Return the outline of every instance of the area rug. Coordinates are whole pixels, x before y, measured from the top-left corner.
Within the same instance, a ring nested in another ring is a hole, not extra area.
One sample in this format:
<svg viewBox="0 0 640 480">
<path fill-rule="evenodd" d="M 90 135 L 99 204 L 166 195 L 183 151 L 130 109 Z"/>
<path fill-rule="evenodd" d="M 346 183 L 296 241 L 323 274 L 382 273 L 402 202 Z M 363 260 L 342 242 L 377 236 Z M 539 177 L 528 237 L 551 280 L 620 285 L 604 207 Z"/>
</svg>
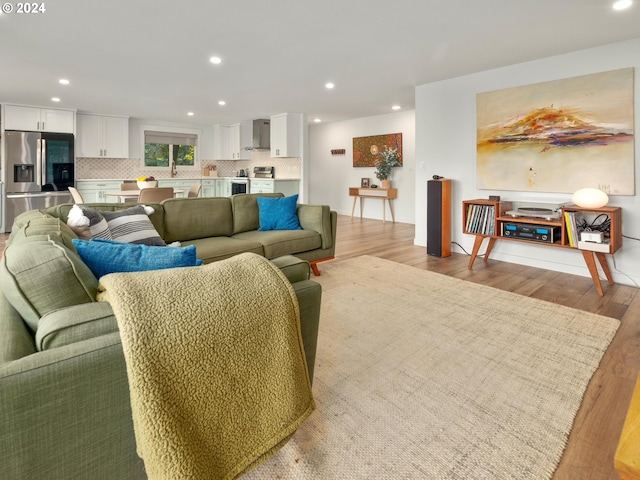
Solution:
<svg viewBox="0 0 640 480">
<path fill-rule="evenodd" d="M 550 479 L 560 459 L 587 386 L 618 327 L 620 321 L 487 287 L 369 256 L 324 263 L 321 276 L 314 278 L 323 285 L 323 299 L 313 391 L 318 408 L 277 455 L 243 478 L 250 479 L 509 479 Z"/>
</svg>

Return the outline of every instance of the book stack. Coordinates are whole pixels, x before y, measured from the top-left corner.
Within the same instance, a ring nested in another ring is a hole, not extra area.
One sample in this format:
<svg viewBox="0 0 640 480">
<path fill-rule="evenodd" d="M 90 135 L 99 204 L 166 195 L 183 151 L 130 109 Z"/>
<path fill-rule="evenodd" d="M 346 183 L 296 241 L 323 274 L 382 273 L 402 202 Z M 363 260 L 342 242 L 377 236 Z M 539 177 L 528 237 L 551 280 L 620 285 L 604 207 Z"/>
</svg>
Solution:
<svg viewBox="0 0 640 480">
<path fill-rule="evenodd" d="M 579 240 L 579 234 L 582 230 L 579 221 L 581 217 L 579 212 L 564 211 L 565 219 L 565 227 L 566 227 L 569 244 L 572 248 L 579 248 L 578 244 Z"/>
<path fill-rule="evenodd" d="M 465 224 L 466 232 L 476 234 L 494 236 L 495 222 L 495 209 L 494 205 L 474 204 L 469 204 L 467 207 L 466 226 Z"/>
</svg>

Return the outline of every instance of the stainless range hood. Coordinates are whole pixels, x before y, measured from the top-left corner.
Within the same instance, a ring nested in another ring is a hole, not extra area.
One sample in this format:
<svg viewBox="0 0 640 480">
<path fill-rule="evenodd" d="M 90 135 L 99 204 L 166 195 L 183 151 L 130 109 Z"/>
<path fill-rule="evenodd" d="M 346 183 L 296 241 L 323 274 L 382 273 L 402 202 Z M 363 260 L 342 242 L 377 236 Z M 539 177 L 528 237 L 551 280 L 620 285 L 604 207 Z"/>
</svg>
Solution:
<svg viewBox="0 0 640 480">
<path fill-rule="evenodd" d="M 244 146 L 243 150 L 270 150 L 270 119 L 259 119 L 257 120 L 253 120 L 252 137 L 252 144 Z"/>
</svg>

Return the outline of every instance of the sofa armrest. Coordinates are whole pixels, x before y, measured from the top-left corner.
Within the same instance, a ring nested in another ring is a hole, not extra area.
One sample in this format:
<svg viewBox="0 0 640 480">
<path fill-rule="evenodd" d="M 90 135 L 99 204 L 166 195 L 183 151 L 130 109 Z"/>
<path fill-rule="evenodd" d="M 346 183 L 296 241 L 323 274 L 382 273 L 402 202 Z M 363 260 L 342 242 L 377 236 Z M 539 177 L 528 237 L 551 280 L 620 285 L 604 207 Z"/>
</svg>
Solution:
<svg viewBox="0 0 640 480">
<path fill-rule="evenodd" d="M 0 477 L 14 480 L 76 478 L 96 478 L 145 479 L 143 464 L 137 455 L 133 428 L 125 363 L 119 332 L 34 354 L 0 366 Z"/>
<path fill-rule="evenodd" d="M 118 331 L 117 322 L 110 304 L 103 302 L 93 302 L 65 308 L 44 315 L 39 321 L 35 339 L 36 349 L 40 351 L 63 346 Z"/>
<path fill-rule="evenodd" d="M 300 309 L 301 330 L 310 382 L 313 383 L 313 377 L 319 327 L 322 289 L 320 284 L 312 280 L 306 280 L 292 284 L 297 297 Z"/>
<path fill-rule="evenodd" d="M 312 230 L 317 232 L 321 235 L 322 243 L 321 248 L 324 249 L 332 248 L 334 246 L 336 225 L 333 225 L 330 207 L 326 205 L 315 205 L 299 204 L 297 213 L 301 227 L 306 230 Z"/>
<path fill-rule="evenodd" d="M 310 265 L 306 260 L 302 260 L 292 255 L 286 255 L 269 260 L 275 265 L 284 273 L 288 280 L 293 284 L 300 281 L 308 280 L 310 277 Z"/>
<path fill-rule="evenodd" d="M 4 364 L 32 354 L 36 351 L 33 337 L 25 322 L 19 314 L 8 301 L 0 290 L 0 367 Z"/>
</svg>

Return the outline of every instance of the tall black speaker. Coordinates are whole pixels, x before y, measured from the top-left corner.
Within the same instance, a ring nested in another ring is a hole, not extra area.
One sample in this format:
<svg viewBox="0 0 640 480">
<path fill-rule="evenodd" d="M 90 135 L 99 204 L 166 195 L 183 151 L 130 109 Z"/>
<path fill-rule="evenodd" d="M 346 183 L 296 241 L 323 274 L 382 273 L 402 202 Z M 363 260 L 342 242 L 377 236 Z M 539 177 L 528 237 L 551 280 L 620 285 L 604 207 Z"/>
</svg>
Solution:
<svg viewBox="0 0 640 480">
<path fill-rule="evenodd" d="M 440 257 L 447 257 L 451 255 L 451 179 L 438 178 L 427 182 L 427 254 Z"/>
</svg>

